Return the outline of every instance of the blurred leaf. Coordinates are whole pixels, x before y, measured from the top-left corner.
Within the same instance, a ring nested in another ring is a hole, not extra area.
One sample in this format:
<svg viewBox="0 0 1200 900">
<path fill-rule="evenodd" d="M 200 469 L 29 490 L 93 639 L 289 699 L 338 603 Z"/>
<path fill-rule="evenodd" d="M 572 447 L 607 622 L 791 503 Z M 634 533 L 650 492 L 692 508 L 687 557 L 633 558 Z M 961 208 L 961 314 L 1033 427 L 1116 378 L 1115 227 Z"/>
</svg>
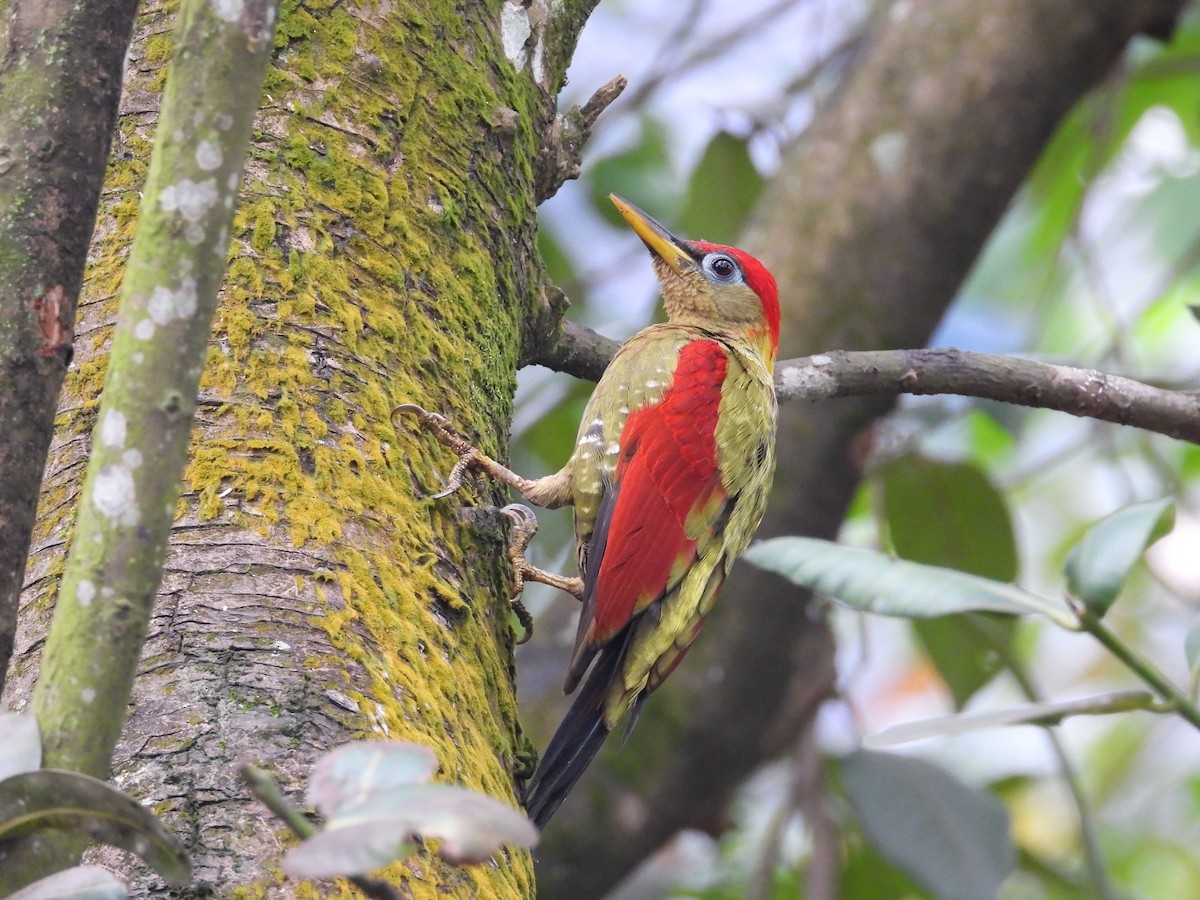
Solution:
<svg viewBox="0 0 1200 900">
<path fill-rule="evenodd" d="M 722 130 L 713 137 L 692 174 L 688 184 L 684 209 L 677 222 L 679 234 L 692 239 L 700 239 L 729 244 L 737 240 L 762 190 L 764 180 L 752 162 L 746 140 Z"/>
<path fill-rule="evenodd" d="M 570 258 L 547 227 L 539 228 L 538 237 L 538 251 L 546 267 L 547 274 L 552 282 L 563 289 L 569 295 L 576 293 L 573 289 L 577 282 L 577 274 Z"/>
<path fill-rule="evenodd" d="M 873 519 L 875 503 L 872 484 L 868 479 L 860 481 L 854 493 L 845 517 L 846 521 L 861 519 Z"/>
<path fill-rule="evenodd" d="M 913 900 L 932 897 L 930 893 L 919 886 L 903 871 L 891 863 L 872 844 L 855 835 L 855 840 L 848 843 L 845 861 L 839 882 L 838 897 L 844 900 Z M 740 895 L 736 900 L 744 900 Z"/>
<path fill-rule="evenodd" d="M 1004 668 L 1004 660 L 997 648 L 1010 648 L 1017 626 L 1017 619 L 974 613 L 962 615 L 913 620 L 911 626 L 925 653 L 941 675 L 956 705 L 960 710 L 972 696 Z"/>
<path fill-rule="evenodd" d="M 1037 878 L 1037 885 L 1032 894 L 1042 900 L 1077 900 L 1089 896 L 1088 889 L 1083 880 L 1083 874 L 1076 869 L 1067 867 L 1066 861 L 1057 859 L 1052 860 L 1043 858 L 1022 846 L 1018 850 L 1020 869 L 1018 875 L 1027 874 Z M 1019 887 L 1010 895 L 1014 897 L 1027 896 L 1022 894 Z M 1017 877 L 1008 883 L 1012 886 L 1020 882 Z"/>
<path fill-rule="evenodd" d="M 947 567 L 1003 582 L 1016 580 L 1018 566 L 1015 540 L 1007 503 L 981 470 L 973 464 L 939 462 L 910 454 L 888 463 L 881 471 L 884 509 L 893 546 L 900 557 L 916 562 Z"/>
<path fill-rule="evenodd" d="M 562 399 L 546 412 L 531 422 L 521 435 L 524 449 L 543 464 L 558 468 L 573 451 L 584 409 L 596 385 L 583 381 L 574 381 L 568 385 Z"/>
<path fill-rule="evenodd" d="M 191 879 L 191 866 L 183 847 L 151 812 L 130 797 L 104 782 L 76 772 L 44 769 L 17 775 L 0 782 L 0 841 L 37 827 L 49 826 L 80 834 L 139 855 L 171 884 L 184 885 Z"/>
<path fill-rule="evenodd" d="M 799 585 L 824 593 L 855 609 L 879 614 L 913 618 L 939 616 L 957 612 L 980 611 L 1044 615 L 1066 628 L 1075 628 L 1075 622 L 1069 610 L 1051 601 L 1009 585 L 946 569 L 898 560 L 873 551 L 841 546 L 828 541 L 799 537 L 782 537 L 761 542 L 751 547 L 744 556 L 752 564 L 781 575 Z"/>
<path fill-rule="evenodd" d="M 1189 669 L 1194 674 L 1200 666 L 1200 617 L 1196 617 L 1189 627 L 1184 643 L 1185 655 Z"/>
<path fill-rule="evenodd" d="M 994 896 L 1000 885 L 1016 867 L 1016 851 L 1010 835 L 1008 816 L 1003 804 L 988 792 L 969 788 L 941 768 L 917 759 L 865 750 L 853 752 L 841 760 L 842 781 L 848 799 L 868 839 L 889 860 L 941 898 L 969 900 Z"/>
<path fill-rule="evenodd" d="M 1181 448 L 1180 465 L 1180 469 L 1179 474 L 1181 479 L 1187 480 L 1200 476 L 1200 446 L 1189 444 Z"/>
<path fill-rule="evenodd" d="M 1194 340 L 1196 324 L 1196 309 L 1187 305 L 1181 299 L 1195 297 L 1200 288 L 1200 280 L 1192 273 L 1179 275 L 1162 294 L 1141 312 L 1130 331 L 1131 337 L 1144 347 L 1148 345 L 1151 352 L 1169 348 L 1172 342 L 1183 337 Z"/>
<path fill-rule="evenodd" d="M 1149 546 L 1170 531 L 1173 526 L 1175 510 L 1173 500 L 1164 499 L 1128 506 L 1104 518 L 1090 528 L 1079 543 L 1068 554 L 1064 569 L 1070 593 L 1083 602 L 1093 614 L 1102 618 L 1122 590 L 1131 569 Z"/>
<path fill-rule="evenodd" d="M 1162 898 L 1188 898 L 1196 896 L 1196 886 L 1200 881 L 1200 860 L 1191 845 L 1174 834 L 1161 834 L 1155 828 L 1140 830 L 1128 830 L 1120 841 L 1112 841 L 1106 847 L 1106 858 L 1113 880 L 1124 887 L 1121 896 L 1158 900 Z"/>
<path fill-rule="evenodd" d="M 1029 245 L 1035 257 L 1057 256 L 1065 238 L 1072 232 L 1082 207 L 1084 195 L 1098 174 L 1111 163 L 1140 119 L 1152 107 L 1164 107 L 1175 112 L 1194 146 L 1200 138 L 1195 111 L 1200 105 L 1200 81 L 1195 75 L 1200 39 L 1200 27 L 1193 23 L 1177 28 L 1171 42 L 1143 61 L 1126 80 L 1113 82 L 1114 88 L 1097 91 L 1075 107 L 1054 135 L 1031 174 L 1028 187 L 1036 202 L 1036 222 Z"/>
<path fill-rule="evenodd" d="M 1185 787 L 1192 809 L 1192 817 L 1200 816 L 1200 775 L 1193 775 L 1186 780 Z"/>
<path fill-rule="evenodd" d="M 415 851 L 410 841 L 414 835 L 428 839 L 442 839 L 436 853 L 453 864 L 480 863 L 492 857 L 501 846 L 533 847 L 537 842 L 538 831 L 524 815 L 498 800 L 460 787 L 437 784 L 416 784 L 375 793 L 361 803 L 341 808 L 320 832 L 286 854 L 282 866 L 289 876 L 323 878 L 365 873 Z"/>
<path fill-rule="evenodd" d="M 979 408 L 973 408 L 968 414 L 966 422 L 970 434 L 972 455 L 983 465 L 991 465 L 1010 455 L 1016 443 L 1012 433 L 1004 424 L 993 415 Z"/>
<path fill-rule="evenodd" d="M 334 822 L 286 853 L 280 865 L 285 873 L 294 878 L 330 878 L 363 874 L 412 855 L 418 849 L 411 840 L 411 833 L 398 826 L 392 829 L 390 821 L 364 820 L 343 820 L 336 827 Z"/>
<path fill-rule="evenodd" d="M 1005 501 L 980 468 L 972 464 L 940 462 L 909 454 L 886 464 L 879 473 L 883 489 L 883 506 L 893 547 L 899 556 L 915 562 L 943 566 L 1003 582 L 1013 581 L 1017 576 L 1018 556 L 1010 515 Z M 1003 667 L 994 648 L 1010 644 L 1015 621 L 998 624 L 991 640 L 970 623 L 956 617 L 913 622 L 914 630 L 930 659 L 943 678 L 959 709 Z"/>
<path fill-rule="evenodd" d="M 1140 718 L 1131 716 L 1112 720 L 1112 725 L 1097 734 L 1093 739 L 1080 763 L 1080 768 L 1086 775 L 1090 797 L 1097 808 L 1103 808 L 1131 787 L 1130 776 L 1144 761 L 1146 748 L 1153 740 L 1153 733 Z"/>
<path fill-rule="evenodd" d="M 337 817 L 342 810 L 360 805 L 379 793 L 406 786 L 428 782 L 438 767 L 436 755 L 428 746 L 402 741 L 368 740 L 345 744 L 321 757 L 314 769 L 306 796 L 308 803 L 329 818 Z"/>
<path fill-rule="evenodd" d="M 1034 704 L 1018 708 L 935 718 L 893 726 L 867 736 L 863 742 L 866 747 L 876 749 L 928 738 L 960 734 L 990 728 L 1019 725 L 1056 725 L 1069 716 L 1107 714 L 1149 709 L 1154 705 L 1156 697 L 1147 691 L 1130 690 L 1110 693 L 1072 700 Z"/>
<path fill-rule="evenodd" d="M 95 866 L 77 866 L 46 877 L 8 896 L 7 900 L 125 900 L 128 895 L 124 885 L 108 870 Z"/>
<path fill-rule="evenodd" d="M 650 117 L 642 117 L 640 138 L 634 146 L 618 154 L 601 159 L 591 165 L 588 179 L 594 207 L 606 221 L 627 230 L 626 223 L 609 199 L 610 192 L 626 198 L 666 225 L 678 203 L 677 179 L 672 168 L 668 150 L 669 135 L 665 123 Z"/>
<path fill-rule="evenodd" d="M 11 776 L 40 769 L 41 765 L 41 751 L 40 734 L 35 716 L 15 713 L 0 713 L 0 782 Z"/>
</svg>

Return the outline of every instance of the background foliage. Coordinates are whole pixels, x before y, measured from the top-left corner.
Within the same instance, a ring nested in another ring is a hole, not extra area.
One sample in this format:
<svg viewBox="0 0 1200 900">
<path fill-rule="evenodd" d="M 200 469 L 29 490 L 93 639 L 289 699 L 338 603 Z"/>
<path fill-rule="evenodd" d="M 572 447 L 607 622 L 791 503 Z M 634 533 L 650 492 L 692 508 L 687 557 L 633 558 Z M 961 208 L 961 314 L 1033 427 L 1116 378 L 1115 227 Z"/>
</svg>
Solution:
<svg viewBox="0 0 1200 900">
<path fill-rule="evenodd" d="M 1195 302 L 1200 256 L 1200 18 L 1193 9 L 1169 45 L 1139 39 L 1118 71 L 1074 110 L 1053 140 L 959 295 L 932 345 L 1021 355 L 1121 374 L 1166 387 L 1195 386 L 1200 370 Z M 580 182 L 568 184 L 542 211 L 544 254 L 575 306 L 569 315 L 620 338 L 651 320 L 653 287 L 643 252 L 610 213 L 607 192 L 621 192 L 689 236 L 733 242 L 788 136 L 803 125 L 852 58 L 861 4 L 744 2 L 735 19 L 702 1 L 667 10 L 620 2 L 601 5 L 582 40 L 572 74 L 585 87 L 622 71 L 635 87 L 602 118 Z M 863 443 L 866 476 L 842 540 L 1020 585 L 1050 597 L 1061 596 L 1066 553 L 1096 519 L 1137 501 L 1173 496 L 1178 504 L 1175 530 L 1151 549 L 1106 622 L 1181 685 L 1191 683 L 1183 642 L 1200 605 L 1200 579 L 1195 564 L 1200 447 L 1060 414 L 955 398 L 908 398 Z M 1004 885 L 1005 896 L 1188 896 L 1200 893 L 1200 864 L 1191 850 L 1200 838 L 1200 750 L 1195 731 L 1177 718 L 1130 714 L 1066 719 L 1053 742 L 1036 726 L 981 731 L 905 745 L 900 753 L 941 767 L 1005 803 L 1020 870 Z M 832 801 L 845 855 L 841 897 L 924 896 L 932 883 L 913 869 L 948 854 L 935 842 L 903 866 L 872 830 L 881 812 L 864 809 L 857 783 L 871 774 L 854 751 L 863 736 L 897 723 L 960 710 L 988 710 L 1036 699 L 1060 700 L 1137 686 L 1128 671 L 1096 643 L 1041 621 L 972 616 L 905 622 L 837 610 L 841 698 L 826 708 L 819 735 L 838 789 Z M 686 858 L 704 897 L 740 896 L 768 868 L 778 897 L 793 896 L 814 846 L 799 824 L 789 760 L 748 785 L 742 829 L 716 845 L 696 837 Z M 566 458 L 589 386 L 541 371 L 522 373 L 515 460 L 522 472 L 549 472 Z M 544 594 L 530 598 L 546 623 L 518 661 L 528 701 L 555 695 L 558 667 L 547 661 L 565 640 L 571 604 Z M 566 564 L 569 516 L 544 517 L 537 562 L 560 568 Z M 912 792 L 914 782 L 899 771 L 875 785 L 874 795 Z M 932 780 L 925 790 L 953 810 L 962 806 Z M 880 875 L 880 852 L 886 852 L 895 873 Z M 1093 837 L 1093 870 L 1088 871 L 1085 834 Z"/>
</svg>

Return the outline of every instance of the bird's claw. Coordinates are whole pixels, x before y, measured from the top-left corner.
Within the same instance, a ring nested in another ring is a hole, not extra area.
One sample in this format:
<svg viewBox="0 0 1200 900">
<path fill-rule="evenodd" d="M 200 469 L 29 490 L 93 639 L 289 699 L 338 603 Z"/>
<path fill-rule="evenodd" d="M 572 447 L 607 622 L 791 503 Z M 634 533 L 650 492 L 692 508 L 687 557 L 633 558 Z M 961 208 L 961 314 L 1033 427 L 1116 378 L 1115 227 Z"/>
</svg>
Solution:
<svg viewBox="0 0 1200 900">
<path fill-rule="evenodd" d="M 523 504 L 508 504 L 499 511 L 512 522 L 512 533 L 507 550 L 507 556 L 510 563 L 510 576 L 511 606 L 521 625 L 524 633 L 514 642 L 518 645 L 526 643 L 533 635 L 533 618 L 519 597 L 523 594 L 526 577 L 532 568 L 524 558 L 524 552 L 539 528 L 534 512 Z"/>
<path fill-rule="evenodd" d="M 522 593 L 526 582 L 533 581 L 545 584 L 570 594 L 577 599 L 582 599 L 583 584 L 581 579 L 558 575 L 535 567 L 528 563 L 524 556 L 524 552 L 537 532 L 539 526 L 535 515 L 530 508 L 521 504 L 509 504 L 499 511 L 512 522 L 513 529 L 507 553 L 512 569 L 511 581 L 514 595 Z"/>
<path fill-rule="evenodd" d="M 416 404 L 406 403 L 393 408 L 390 417 L 394 427 L 399 428 L 398 415 L 414 415 L 423 429 L 429 432 L 441 443 L 458 454 L 459 458 L 449 473 L 442 491 L 429 495 L 429 499 L 437 500 L 451 495 L 462 487 L 465 474 L 470 470 L 478 466 L 483 459 L 483 455 L 458 432 L 454 429 L 448 418 L 438 413 L 428 411 Z"/>
<path fill-rule="evenodd" d="M 405 403 L 394 408 L 391 414 L 392 426 L 399 428 L 398 416 L 405 415 L 415 416 L 423 429 L 429 432 L 441 443 L 458 454 L 459 458 L 447 477 L 443 491 L 430 495 L 430 499 L 441 499 L 459 490 L 468 471 L 474 469 L 486 472 L 526 496 L 536 484 L 522 478 L 478 450 L 454 429 L 446 417 L 426 410 L 417 404 Z M 510 583 L 513 609 L 526 633 L 515 642 L 524 643 L 532 636 L 533 619 L 519 599 L 527 581 L 537 581 L 571 594 L 581 600 L 583 595 L 582 579 L 557 575 L 535 568 L 525 560 L 524 553 L 538 529 L 538 522 L 532 510 L 521 504 L 510 504 L 499 511 L 512 522 L 512 535 L 507 554 L 511 567 Z"/>
</svg>

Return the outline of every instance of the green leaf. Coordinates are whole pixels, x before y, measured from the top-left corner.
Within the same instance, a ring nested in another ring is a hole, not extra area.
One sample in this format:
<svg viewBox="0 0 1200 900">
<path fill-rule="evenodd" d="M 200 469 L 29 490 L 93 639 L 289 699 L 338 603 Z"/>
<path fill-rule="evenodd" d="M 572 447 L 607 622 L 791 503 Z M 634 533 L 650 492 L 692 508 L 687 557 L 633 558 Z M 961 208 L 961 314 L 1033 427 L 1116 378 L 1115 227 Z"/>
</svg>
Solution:
<svg viewBox="0 0 1200 900">
<path fill-rule="evenodd" d="M 17 775 L 0 782 L 0 840 L 4 840 L 38 827 L 49 826 L 80 834 L 139 855 L 171 884 L 184 885 L 191 879 L 191 867 L 183 847 L 151 812 L 130 797 L 104 782 L 76 772 L 43 769 Z"/>
<path fill-rule="evenodd" d="M 904 561 L 865 549 L 845 547 L 827 541 L 801 537 L 780 537 L 757 543 L 744 555 L 750 563 L 783 576 L 794 583 L 825 594 L 857 610 L 910 618 L 926 618 L 961 612 L 982 611 L 1044 615 L 1065 628 L 1077 628 L 1074 617 L 1066 607 L 1016 587 L 956 571 Z"/>
<path fill-rule="evenodd" d="M 1122 509 L 1101 520 L 1090 528 L 1082 539 L 1069 553 L 1064 568 L 1070 593 L 1081 601 L 1096 617 L 1102 617 L 1119 595 L 1132 568 L 1149 546 L 1170 531 L 1174 523 L 1175 507 L 1170 498 L 1131 505 Z"/>
<path fill-rule="evenodd" d="M 41 751 L 40 734 L 35 716 L 13 713 L 0 713 L 0 781 L 12 776 L 26 772 L 35 771 L 41 768 Z"/>
<path fill-rule="evenodd" d="M 46 877 L 8 896 L 7 900 L 125 900 L 128 895 L 123 884 L 108 870 L 95 866 L 77 866 Z"/>
<path fill-rule="evenodd" d="M 893 546 L 900 557 L 917 562 L 947 567 L 1004 582 L 1016 580 L 1018 566 L 1017 549 L 1010 516 L 1005 500 L 979 468 L 971 464 L 934 461 L 909 454 L 890 463 L 882 469 L 883 505 Z"/>
<path fill-rule="evenodd" d="M 1008 815 L 1002 803 L 988 792 L 967 787 L 941 768 L 918 759 L 862 750 L 841 759 L 842 780 L 846 795 L 867 837 L 882 855 L 944 900 L 974 900 L 995 895 L 1002 882 L 1014 871 L 1017 856 L 1009 831 Z"/>
<path fill-rule="evenodd" d="M 337 817 L 343 809 L 357 806 L 369 800 L 375 794 L 410 785 L 427 783 L 437 769 L 437 757 L 428 746 L 400 741 L 371 740 L 354 742 L 343 745 L 323 756 L 315 766 L 306 796 L 309 803 L 328 818 Z"/>
<path fill-rule="evenodd" d="M 1018 708 L 937 718 L 892 726 L 864 738 L 864 746 L 876 749 L 928 738 L 953 735 L 990 728 L 1019 725 L 1054 725 L 1071 716 L 1082 715 L 1100 715 L 1150 709 L 1156 702 L 1155 696 L 1147 691 L 1128 690 L 1072 700 L 1034 704 Z"/>
<path fill-rule="evenodd" d="M 972 464 L 935 461 L 910 453 L 887 464 L 879 474 L 883 490 L 883 507 L 893 548 L 900 557 L 914 562 L 943 566 L 1003 582 L 1013 581 L 1017 576 L 1018 556 L 1009 510 L 1004 499 L 980 468 Z M 991 622 L 993 634 L 982 632 L 990 623 L 954 617 L 915 621 L 912 627 L 929 658 L 940 673 L 959 709 L 1003 667 L 995 647 L 1010 645 L 1016 622 Z"/>
<path fill-rule="evenodd" d="M 977 613 L 968 613 L 963 615 L 912 620 L 911 626 L 922 648 L 941 676 L 952 696 L 956 707 L 960 709 L 1004 667 L 1004 657 L 998 650 L 1010 648 L 1016 631 L 1017 619 Z"/>
<path fill-rule="evenodd" d="M 532 823 L 518 811 L 496 799 L 460 787 L 436 784 L 420 784 L 394 788 L 376 794 L 356 805 L 342 808 L 321 832 L 287 853 L 282 864 L 284 871 L 295 877 L 324 878 L 360 874 L 376 869 L 414 851 L 412 836 L 441 839 L 437 853 L 452 864 L 481 863 L 494 855 L 501 846 L 533 847 L 539 835 Z"/>
<path fill-rule="evenodd" d="M 746 141 L 728 132 L 721 131 L 713 137 L 692 174 L 687 188 L 686 203 L 677 223 L 680 234 L 695 239 L 702 239 L 729 244 L 737 240 L 763 188 L 764 181 L 751 159 Z"/>
</svg>

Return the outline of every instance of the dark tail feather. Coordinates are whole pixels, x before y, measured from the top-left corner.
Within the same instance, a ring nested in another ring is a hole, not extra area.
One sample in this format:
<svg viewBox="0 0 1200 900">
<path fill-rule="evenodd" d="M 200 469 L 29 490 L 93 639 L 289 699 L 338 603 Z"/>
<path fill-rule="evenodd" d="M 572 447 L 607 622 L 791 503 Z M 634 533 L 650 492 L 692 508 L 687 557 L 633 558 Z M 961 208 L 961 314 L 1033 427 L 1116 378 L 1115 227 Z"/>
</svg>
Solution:
<svg viewBox="0 0 1200 900">
<path fill-rule="evenodd" d="M 633 628 L 627 627 L 626 632 L 601 650 L 578 695 L 552 738 L 524 792 L 524 802 L 529 815 L 539 829 L 543 828 L 592 761 L 609 734 L 603 720 L 604 699 L 624 659 Z"/>
</svg>

